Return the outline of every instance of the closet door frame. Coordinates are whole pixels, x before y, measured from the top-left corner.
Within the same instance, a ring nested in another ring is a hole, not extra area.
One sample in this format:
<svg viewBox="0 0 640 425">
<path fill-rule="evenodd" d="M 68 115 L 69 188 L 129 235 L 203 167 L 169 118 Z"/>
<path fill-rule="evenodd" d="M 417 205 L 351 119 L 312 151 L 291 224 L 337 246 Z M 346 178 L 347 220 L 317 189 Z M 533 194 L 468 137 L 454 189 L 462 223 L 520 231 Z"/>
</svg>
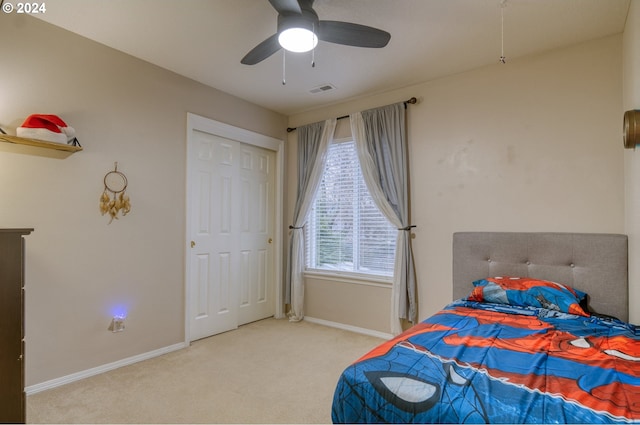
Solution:
<svg viewBox="0 0 640 425">
<path fill-rule="evenodd" d="M 275 283 L 275 318 L 284 318 L 283 289 L 283 272 L 282 268 L 283 250 L 283 232 L 282 228 L 284 181 L 284 141 L 204 117 L 191 113 L 187 113 L 187 150 L 193 146 L 193 131 L 202 131 L 249 145 L 255 146 L 275 152 L 276 159 L 275 170 L 276 175 L 275 206 L 274 253 Z M 186 231 L 184 240 L 185 276 L 185 343 L 189 345 L 191 341 L 190 328 L 190 284 L 191 280 L 190 257 L 192 228 L 189 199 L 185 196 L 186 224 Z M 189 193 L 191 165 L 187 154 L 186 175 L 186 193 Z"/>
</svg>

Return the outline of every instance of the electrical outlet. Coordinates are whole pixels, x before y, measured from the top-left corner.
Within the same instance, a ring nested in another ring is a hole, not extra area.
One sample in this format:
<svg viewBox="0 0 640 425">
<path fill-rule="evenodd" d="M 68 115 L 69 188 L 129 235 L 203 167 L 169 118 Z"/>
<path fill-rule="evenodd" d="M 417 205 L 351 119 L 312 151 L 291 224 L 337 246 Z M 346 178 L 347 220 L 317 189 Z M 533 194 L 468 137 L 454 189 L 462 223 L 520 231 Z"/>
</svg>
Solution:
<svg viewBox="0 0 640 425">
<path fill-rule="evenodd" d="M 115 333 L 118 332 L 124 331 L 125 327 L 124 323 L 125 317 L 123 316 L 114 316 L 108 329 L 110 331 Z"/>
</svg>

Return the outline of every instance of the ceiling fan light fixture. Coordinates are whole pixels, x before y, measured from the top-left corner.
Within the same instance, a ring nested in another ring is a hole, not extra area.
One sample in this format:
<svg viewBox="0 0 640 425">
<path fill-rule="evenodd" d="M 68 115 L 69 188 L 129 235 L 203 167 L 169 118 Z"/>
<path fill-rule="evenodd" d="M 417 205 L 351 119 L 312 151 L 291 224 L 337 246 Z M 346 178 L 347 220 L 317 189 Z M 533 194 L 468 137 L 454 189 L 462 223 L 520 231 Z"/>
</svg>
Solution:
<svg viewBox="0 0 640 425">
<path fill-rule="evenodd" d="M 241 63 L 247 65 L 254 65 L 264 60 L 282 49 L 292 52 L 306 52 L 314 50 L 320 39 L 325 42 L 356 47 L 379 48 L 385 47 L 391 38 L 389 33 L 380 29 L 349 22 L 335 21 L 321 21 L 312 6 L 315 0 L 268 0 L 272 7 L 278 12 L 277 21 L 277 32 L 261 42 L 252 49 L 242 58 Z M 315 62 L 313 57 L 310 65 L 314 67 Z"/>
<path fill-rule="evenodd" d="M 318 38 L 314 32 L 305 28 L 293 27 L 281 31 L 278 37 L 279 44 L 285 49 L 291 52 L 301 53 L 310 51 L 315 48 L 318 42 Z"/>
</svg>

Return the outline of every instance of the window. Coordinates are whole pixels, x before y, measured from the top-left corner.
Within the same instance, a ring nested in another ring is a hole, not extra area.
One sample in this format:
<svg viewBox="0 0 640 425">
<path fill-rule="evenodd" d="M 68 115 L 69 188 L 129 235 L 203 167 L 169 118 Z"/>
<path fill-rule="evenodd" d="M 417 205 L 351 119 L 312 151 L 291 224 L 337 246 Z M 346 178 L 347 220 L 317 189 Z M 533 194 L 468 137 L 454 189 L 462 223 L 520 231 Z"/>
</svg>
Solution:
<svg viewBox="0 0 640 425">
<path fill-rule="evenodd" d="M 308 220 L 305 226 L 306 252 L 306 264 L 307 270 L 333 271 L 380 276 L 385 278 L 393 276 L 397 231 L 378 209 L 368 191 L 361 172 L 354 140 L 334 141 L 329 147 L 328 155 L 321 183 Z"/>
</svg>

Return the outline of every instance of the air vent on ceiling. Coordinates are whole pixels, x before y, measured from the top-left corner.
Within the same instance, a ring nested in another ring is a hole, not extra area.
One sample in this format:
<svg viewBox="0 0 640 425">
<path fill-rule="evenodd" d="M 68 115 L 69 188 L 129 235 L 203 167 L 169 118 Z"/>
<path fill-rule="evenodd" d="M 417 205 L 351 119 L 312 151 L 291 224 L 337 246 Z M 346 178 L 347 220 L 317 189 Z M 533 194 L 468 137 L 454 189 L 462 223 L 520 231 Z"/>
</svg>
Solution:
<svg viewBox="0 0 640 425">
<path fill-rule="evenodd" d="M 315 94 L 325 92 L 336 89 L 336 87 L 331 84 L 324 84 L 319 86 L 318 86 L 309 90 L 310 93 Z"/>
</svg>

